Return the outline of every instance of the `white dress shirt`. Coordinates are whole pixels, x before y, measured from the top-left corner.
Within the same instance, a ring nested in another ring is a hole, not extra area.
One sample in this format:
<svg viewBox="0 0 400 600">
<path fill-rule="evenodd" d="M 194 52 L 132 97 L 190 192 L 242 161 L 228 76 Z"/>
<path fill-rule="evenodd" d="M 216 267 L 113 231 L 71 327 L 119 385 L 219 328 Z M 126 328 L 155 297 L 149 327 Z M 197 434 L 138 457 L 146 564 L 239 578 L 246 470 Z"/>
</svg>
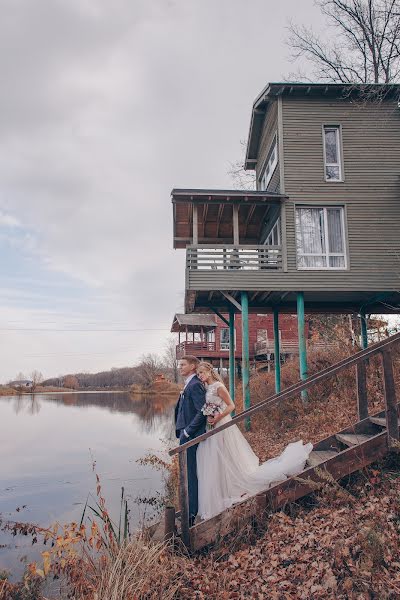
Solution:
<svg viewBox="0 0 400 600">
<path fill-rule="evenodd" d="M 195 377 L 196 373 L 194 373 L 192 374 L 186 378 L 184 388 L 185 389 L 191 380 Z M 185 429 L 183 431 L 185 436 L 188 438 L 190 437 L 187 433 Z"/>
</svg>

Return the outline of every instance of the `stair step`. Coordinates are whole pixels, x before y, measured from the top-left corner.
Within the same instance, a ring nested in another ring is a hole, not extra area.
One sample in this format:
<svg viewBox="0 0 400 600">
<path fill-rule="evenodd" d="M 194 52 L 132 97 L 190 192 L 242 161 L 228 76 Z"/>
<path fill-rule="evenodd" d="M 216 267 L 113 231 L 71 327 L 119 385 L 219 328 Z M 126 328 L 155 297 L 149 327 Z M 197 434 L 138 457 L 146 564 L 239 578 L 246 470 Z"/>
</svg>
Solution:
<svg viewBox="0 0 400 600">
<path fill-rule="evenodd" d="M 369 417 L 370 422 L 371 422 L 382 427 L 386 428 L 386 418 L 384 417 Z M 399 418 L 398 424 L 400 427 L 400 420 Z"/>
<path fill-rule="evenodd" d="M 326 461 L 335 456 L 337 456 L 338 453 L 334 451 L 312 451 L 309 456 L 307 462 L 308 466 L 314 467 Z"/>
<path fill-rule="evenodd" d="M 355 446 L 362 443 L 367 441 L 373 437 L 375 437 L 371 435 L 361 434 L 336 434 L 336 439 L 346 445 L 352 447 L 350 446 Z"/>
</svg>

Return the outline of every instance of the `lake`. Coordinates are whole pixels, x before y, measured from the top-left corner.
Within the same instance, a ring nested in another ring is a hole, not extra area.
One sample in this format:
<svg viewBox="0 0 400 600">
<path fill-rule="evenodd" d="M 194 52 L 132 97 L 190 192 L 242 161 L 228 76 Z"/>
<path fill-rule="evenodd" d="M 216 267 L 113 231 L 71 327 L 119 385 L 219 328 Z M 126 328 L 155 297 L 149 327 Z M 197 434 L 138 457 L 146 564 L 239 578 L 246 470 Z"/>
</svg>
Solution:
<svg viewBox="0 0 400 600">
<path fill-rule="evenodd" d="M 129 504 L 131 532 L 143 521 L 143 517 L 151 517 L 153 509 L 139 502 L 138 498 L 150 497 L 163 490 L 163 474 L 151 467 L 138 464 L 137 460 L 150 452 L 161 452 L 174 443 L 173 412 L 176 398 L 162 395 L 157 397 L 132 395 L 128 393 L 92 392 L 88 393 L 58 393 L 0 397 L 0 421 L 1 425 L 0 446 L 1 459 L 0 476 L 0 515 L 4 520 L 21 521 L 47 526 L 57 521 L 61 523 L 79 521 L 88 495 L 95 493 L 95 475 L 92 469 L 92 456 L 96 463 L 96 471 L 99 475 L 106 503 L 113 519 L 118 521 L 121 493 L 121 485 L 125 487 Z M 15 579 L 23 572 L 23 559 L 40 560 L 40 547 L 31 545 L 31 539 L 19 536 L 15 538 L 0 532 L 0 569 L 10 570 Z"/>
</svg>

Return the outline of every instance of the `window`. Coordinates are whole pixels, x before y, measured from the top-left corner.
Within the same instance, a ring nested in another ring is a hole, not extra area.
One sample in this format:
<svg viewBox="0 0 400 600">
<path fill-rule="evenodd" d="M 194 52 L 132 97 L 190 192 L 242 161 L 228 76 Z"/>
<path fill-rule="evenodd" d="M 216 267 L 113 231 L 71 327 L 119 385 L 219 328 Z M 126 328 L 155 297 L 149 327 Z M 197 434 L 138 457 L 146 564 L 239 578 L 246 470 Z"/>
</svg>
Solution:
<svg viewBox="0 0 400 600">
<path fill-rule="evenodd" d="M 281 242 L 280 225 L 280 218 L 279 218 L 274 225 L 271 230 L 266 239 L 264 243 L 267 245 L 278 246 L 280 246 Z"/>
<path fill-rule="evenodd" d="M 206 332 L 206 341 L 212 343 L 216 342 L 215 341 L 215 332 L 214 330 L 210 330 Z"/>
<path fill-rule="evenodd" d="M 345 247 L 344 218 L 344 207 L 296 207 L 296 230 L 297 264 L 298 269 L 347 269 Z"/>
<path fill-rule="evenodd" d="M 278 163 L 277 142 L 276 135 L 273 141 L 271 147 L 268 160 L 263 173 L 262 177 L 260 178 L 259 185 L 260 190 L 266 190 Z"/>
<path fill-rule="evenodd" d="M 341 152 L 341 131 L 339 126 L 324 126 L 323 129 L 324 154 L 325 170 L 325 181 L 342 181 L 343 179 L 342 175 Z"/>
<path fill-rule="evenodd" d="M 221 328 L 220 331 L 220 350 L 229 350 L 230 345 L 229 342 L 229 328 Z M 235 349 L 236 347 L 236 329 L 235 331 Z"/>
</svg>

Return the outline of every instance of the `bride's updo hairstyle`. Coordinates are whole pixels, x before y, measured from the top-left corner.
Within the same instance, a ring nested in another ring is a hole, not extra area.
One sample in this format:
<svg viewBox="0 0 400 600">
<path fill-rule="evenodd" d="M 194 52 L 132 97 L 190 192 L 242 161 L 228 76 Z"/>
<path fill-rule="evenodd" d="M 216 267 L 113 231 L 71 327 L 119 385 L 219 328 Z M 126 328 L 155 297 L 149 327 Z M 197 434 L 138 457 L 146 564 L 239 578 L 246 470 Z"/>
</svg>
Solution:
<svg viewBox="0 0 400 600">
<path fill-rule="evenodd" d="M 208 362 L 204 361 L 202 361 L 198 364 L 197 369 L 203 368 L 209 372 L 213 380 L 219 382 L 224 383 L 222 378 L 221 377 L 214 368 L 212 364 Z"/>
</svg>

